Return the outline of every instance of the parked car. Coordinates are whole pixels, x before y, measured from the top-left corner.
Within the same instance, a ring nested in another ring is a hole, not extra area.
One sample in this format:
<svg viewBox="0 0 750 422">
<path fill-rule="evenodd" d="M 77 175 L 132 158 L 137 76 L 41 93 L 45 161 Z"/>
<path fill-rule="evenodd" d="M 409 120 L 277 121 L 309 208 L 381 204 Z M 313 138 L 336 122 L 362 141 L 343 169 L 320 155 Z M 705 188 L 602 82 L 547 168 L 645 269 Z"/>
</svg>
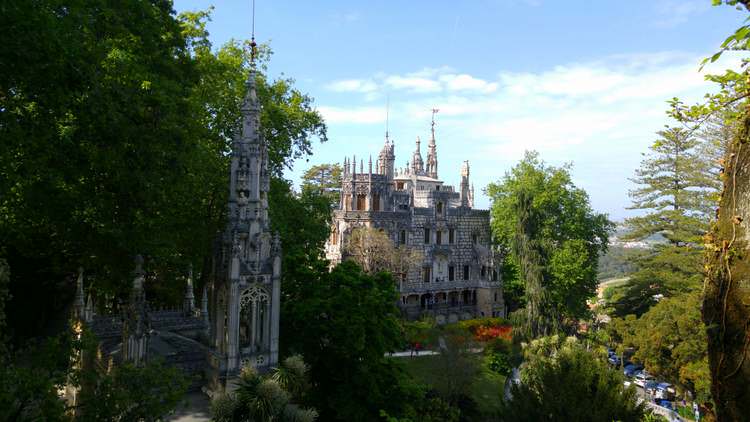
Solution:
<svg viewBox="0 0 750 422">
<path fill-rule="evenodd" d="M 671 384 L 662 382 L 656 385 L 655 390 L 655 397 L 658 399 L 664 399 L 669 400 L 673 399 L 675 394 L 675 390 Z"/>
<path fill-rule="evenodd" d="M 671 402 L 671 401 L 664 399 L 660 399 L 656 401 L 656 404 L 660 406 L 670 410 L 674 410 L 674 408 Z"/>
<path fill-rule="evenodd" d="M 649 394 L 654 395 L 658 384 L 656 381 L 647 381 L 643 386 L 644 391 Z"/>
<path fill-rule="evenodd" d="M 656 382 L 655 378 L 648 374 L 647 372 L 643 371 L 635 377 L 634 382 L 635 384 L 645 388 L 645 384 L 648 382 Z"/>
<path fill-rule="evenodd" d="M 625 366 L 623 370 L 624 375 L 628 377 L 634 377 L 638 371 L 642 370 L 643 366 L 642 365 L 634 364 L 630 364 L 626 366 Z"/>
<path fill-rule="evenodd" d="M 608 362 L 611 364 L 615 366 L 619 366 L 621 364 L 621 360 L 620 357 L 615 354 L 611 354 L 608 358 Z"/>
</svg>

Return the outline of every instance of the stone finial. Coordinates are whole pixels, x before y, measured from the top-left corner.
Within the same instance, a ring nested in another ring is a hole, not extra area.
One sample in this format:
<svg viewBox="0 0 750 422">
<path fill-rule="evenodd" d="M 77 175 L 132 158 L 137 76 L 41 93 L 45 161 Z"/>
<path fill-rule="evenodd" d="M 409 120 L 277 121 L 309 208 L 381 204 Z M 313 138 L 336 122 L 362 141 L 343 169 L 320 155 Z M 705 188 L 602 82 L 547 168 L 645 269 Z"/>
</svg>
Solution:
<svg viewBox="0 0 750 422">
<path fill-rule="evenodd" d="M 185 294 L 184 299 L 183 310 L 185 314 L 190 315 L 192 314 L 195 307 L 193 288 L 193 268 L 192 263 L 189 265 L 188 276 L 186 282 Z"/>
<path fill-rule="evenodd" d="M 94 316 L 94 305 L 92 297 L 90 293 L 89 292 L 84 312 L 84 320 L 88 322 L 92 321 Z"/>
<path fill-rule="evenodd" d="M 138 254 L 135 258 L 135 270 L 134 272 L 136 276 L 141 276 L 145 275 L 145 271 L 143 270 L 143 266 L 144 260 L 142 256 L 143 255 Z"/>
</svg>

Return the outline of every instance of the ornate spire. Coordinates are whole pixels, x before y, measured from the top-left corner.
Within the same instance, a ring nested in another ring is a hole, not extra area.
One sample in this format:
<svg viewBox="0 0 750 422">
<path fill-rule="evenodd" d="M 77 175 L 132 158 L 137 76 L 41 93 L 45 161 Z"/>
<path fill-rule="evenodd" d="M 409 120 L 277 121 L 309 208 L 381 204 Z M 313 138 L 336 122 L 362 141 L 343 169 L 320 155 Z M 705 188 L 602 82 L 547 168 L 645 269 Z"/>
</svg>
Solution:
<svg viewBox="0 0 750 422">
<path fill-rule="evenodd" d="M 427 163 L 426 170 L 428 176 L 432 178 L 437 179 L 438 175 L 437 171 L 438 165 L 436 151 L 435 128 L 435 114 L 440 110 L 433 108 L 432 110 L 431 133 L 431 138 L 428 145 Z"/>
<path fill-rule="evenodd" d="M 411 165 L 412 173 L 416 175 L 424 174 L 424 165 L 423 160 L 421 154 L 421 146 L 420 148 L 421 141 L 419 137 L 417 137 L 416 142 L 416 148 L 413 154 L 412 161 Z"/>
</svg>

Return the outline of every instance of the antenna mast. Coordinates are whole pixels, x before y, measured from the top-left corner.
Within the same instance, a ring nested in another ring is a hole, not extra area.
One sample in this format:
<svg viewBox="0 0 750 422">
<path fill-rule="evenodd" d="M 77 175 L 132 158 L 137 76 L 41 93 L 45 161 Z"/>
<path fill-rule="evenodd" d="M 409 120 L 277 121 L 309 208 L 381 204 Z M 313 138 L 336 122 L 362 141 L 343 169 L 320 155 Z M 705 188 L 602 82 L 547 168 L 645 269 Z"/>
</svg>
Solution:
<svg viewBox="0 0 750 422">
<path fill-rule="evenodd" d="M 385 136 L 387 142 L 389 139 L 389 94 L 387 97 L 386 116 L 386 129 Z"/>
</svg>

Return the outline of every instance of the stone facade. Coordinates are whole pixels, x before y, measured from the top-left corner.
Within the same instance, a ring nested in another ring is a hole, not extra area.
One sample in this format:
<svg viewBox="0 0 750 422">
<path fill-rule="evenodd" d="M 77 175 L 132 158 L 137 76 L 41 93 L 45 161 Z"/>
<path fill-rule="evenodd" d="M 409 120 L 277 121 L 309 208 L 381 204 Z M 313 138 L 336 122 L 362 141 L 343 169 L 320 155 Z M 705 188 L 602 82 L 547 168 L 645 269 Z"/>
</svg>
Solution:
<svg viewBox="0 0 750 422">
<path fill-rule="evenodd" d="M 438 179 L 438 164 L 433 120 L 426 167 L 421 154 L 419 137 L 410 163 L 404 169 L 395 169 L 394 143 L 389 140 L 388 135 L 374 167 L 371 157 L 365 169 L 364 161 L 357 162 L 356 158 L 344 160 L 340 204 L 333 214 L 332 233 L 326 245 L 326 255 L 333 265 L 346 258 L 346 243 L 354 228 L 369 227 L 383 230 L 398 247 L 405 247 L 419 250 L 424 259 L 399 278 L 400 295 L 399 306 L 406 318 L 415 319 L 425 315 L 432 315 L 441 323 L 483 316 L 504 316 L 504 306 L 499 270 L 501 262 L 491 248 L 490 211 L 473 209 L 473 189 L 469 182 L 470 171 L 468 161 L 462 165 L 460 191 Z"/>
<path fill-rule="evenodd" d="M 221 392 L 244 366 L 251 366 L 262 371 L 278 364 L 281 260 L 280 237 L 271 234 L 268 213 L 268 194 L 270 187 L 270 173 L 267 147 L 260 132 L 260 107 L 256 92 L 255 72 L 251 70 L 247 83 L 247 93 L 241 109 L 242 118 L 241 127 L 233 141 L 230 171 L 230 189 L 227 227 L 217 243 L 212 280 L 209 293 L 211 303 L 209 319 L 211 323 L 208 389 Z"/>
<path fill-rule="evenodd" d="M 243 367 L 252 366 L 262 372 L 277 365 L 279 337 L 281 249 L 279 236 L 271 234 L 268 213 L 268 197 L 270 178 L 267 147 L 260 133 L 260 108 L 255 85 L 255 71 L 251 70 L 247 83 L 247 91 L 241 110 L 242 120 L 232 144 L 227 226 L 216 242 L 212 268 L 203 269 L 212 273 L 208 285 L 203 288 L 200 310 L 196 308 L 192 272 L 188 273 L 182 306 L 177 309 L 151 309 L 144 291 L 145 273 L 141 256 L 136 259 L 136 268 L 128 304 L 103 315 L 97 315 L 90 295 L 86 298 L 82 268 L 79 274 L 73 312 L 74 328 L 79 332 L 85 326 L 99 339 L 99 355 L 104 368 L 127 361 L 140 366 L 154 356 L 164 357 L 168 363 L 177 366 L 193 379 L 192 389 L 201 389 L 211 395 L 233 388 L 233 382 Z M 69 385 L 65 393 L 70 403 L 75 404 L 78 389 Z"/>
</svg>

